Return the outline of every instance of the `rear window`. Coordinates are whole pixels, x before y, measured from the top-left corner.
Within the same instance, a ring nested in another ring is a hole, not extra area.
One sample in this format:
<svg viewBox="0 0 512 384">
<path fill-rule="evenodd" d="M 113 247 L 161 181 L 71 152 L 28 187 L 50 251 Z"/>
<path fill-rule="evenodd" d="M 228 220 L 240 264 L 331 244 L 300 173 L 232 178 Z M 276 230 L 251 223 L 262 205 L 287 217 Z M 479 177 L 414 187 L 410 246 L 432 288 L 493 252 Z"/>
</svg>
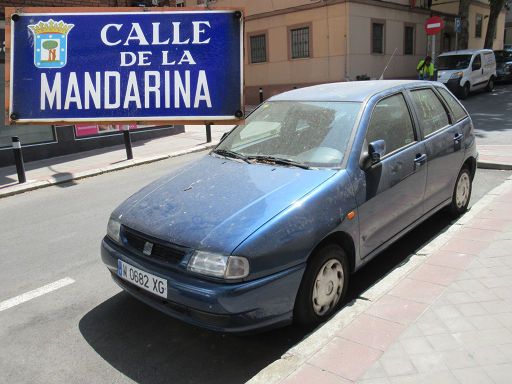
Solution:
<svg viewBox="0 0 512 384">
<path fill-rule="evenodd" d="M 450 92 L 443 88 L 437 88 L 437 89 L 441 94 L 444 100 L 445 100 L 449 107 L 452 112 L 455 121 L 453 122 L 457 122 L 465 118 L 467 115 L 465 111 L 458 101 L 456 99 Z"/>
<path fill-rule="evenodd" d="M 502 50 L 504 51 L 494 51 L 495 59 L 496 57 L 496 62 L 501 63 L 508 61 L 512 61 L 512 51 L 506 51 Z"/>
<path fill-rule="evenodd" d="M 415 105 L 420 120 L 420 124 L 425 136 L 427 136 L 449 125 L 449 120 L 445 109 L 435 93 L 432 89 L 421 89 L 411 91 L 413 101 Z"/>
</svg>

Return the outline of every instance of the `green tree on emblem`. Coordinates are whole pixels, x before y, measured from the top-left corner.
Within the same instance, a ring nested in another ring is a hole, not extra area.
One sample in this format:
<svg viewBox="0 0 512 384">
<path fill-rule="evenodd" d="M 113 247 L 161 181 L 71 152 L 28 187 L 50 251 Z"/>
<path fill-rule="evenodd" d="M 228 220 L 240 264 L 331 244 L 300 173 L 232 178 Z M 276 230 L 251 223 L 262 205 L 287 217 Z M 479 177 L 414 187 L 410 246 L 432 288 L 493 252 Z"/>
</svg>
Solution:
<svg viewBox="0 0 512 384">
<path fill-rule="evenodd" d="M 47 40 L 43 42 L 42 47 L 48 51 L 48 61 L 56 61 L 56 49 L 58 46 L 58 42 L 54 40 Z"/>
</svg>

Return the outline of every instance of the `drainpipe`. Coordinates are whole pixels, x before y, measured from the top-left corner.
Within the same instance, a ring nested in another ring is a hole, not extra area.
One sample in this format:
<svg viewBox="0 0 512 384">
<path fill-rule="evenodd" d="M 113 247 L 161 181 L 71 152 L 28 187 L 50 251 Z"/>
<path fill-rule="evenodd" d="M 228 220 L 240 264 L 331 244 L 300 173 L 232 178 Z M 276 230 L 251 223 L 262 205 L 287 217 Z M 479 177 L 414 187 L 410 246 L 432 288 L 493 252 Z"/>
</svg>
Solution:
<svg viewBox="0 0 512 384">
<path fill-rule="evenodd" d="M 346 19 L 345 42 L 346 47 L 345 52 L 345 79 L 349 78 L 350 69 L 349 71 L 349 45 L 350 47 L 349 38 L 349 22 L 350 18 L 349 17 L 349 2 L 345 0 L 345 15 Z"/>
</svg>

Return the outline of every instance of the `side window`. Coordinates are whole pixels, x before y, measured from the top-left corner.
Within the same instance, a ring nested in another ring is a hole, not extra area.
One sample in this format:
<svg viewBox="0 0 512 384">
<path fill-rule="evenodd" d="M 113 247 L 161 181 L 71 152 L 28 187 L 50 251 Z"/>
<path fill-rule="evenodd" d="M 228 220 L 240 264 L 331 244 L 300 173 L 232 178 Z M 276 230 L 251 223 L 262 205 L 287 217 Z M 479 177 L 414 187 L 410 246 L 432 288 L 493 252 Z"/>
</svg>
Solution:
<svg viewBox="0 0 512 384">
<path fill-rule="evenodd" d="M 450 92 L 443 88 L 436 88 L 441 94 L 443 98 L 446 102 L 451 110 L 452 111 L 455 122 L 457 122 L 461 120 L 467 116 L 467 115 L 465 111 L 460 104 Z"/>
<path fill-rule="evenodd" d="M 481 59 L 480 54 L 477 54 L 474 58 L 472 65 L 472 70 L 477 70 L 481 69 Z"/>
<path fill-rule="evenodd" d="M 415 141 L 414 131 L 409 111 L 404 98 L 403 94 L 398 94 L 379 101 L 375 107 L 370 121 L 366 137 L 368 143 L 378 140 L 385 140 L 386 144 L 386 153 L 390 153 Z"/>
<path fill-rule="evenodd" d="M 433 90 L 429 89 L 422 89 L 418 90 L 413 90 L 411 93 L 414 104 L 418 113 L 419 122 L 425 136 L 427 136 L 436 131 L 449 125 L 449 120 L 445 109 Z"/>
</svg>

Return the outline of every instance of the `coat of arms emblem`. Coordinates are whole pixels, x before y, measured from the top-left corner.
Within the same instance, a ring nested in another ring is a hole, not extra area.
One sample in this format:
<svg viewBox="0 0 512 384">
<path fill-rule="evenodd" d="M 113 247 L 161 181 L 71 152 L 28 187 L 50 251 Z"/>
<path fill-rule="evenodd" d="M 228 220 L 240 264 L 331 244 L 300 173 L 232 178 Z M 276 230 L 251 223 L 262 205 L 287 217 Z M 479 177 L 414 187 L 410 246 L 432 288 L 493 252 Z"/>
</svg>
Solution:
<svg viewBox="0 0 512 384">
<path fill-rule="evenodd" d="M 51 19 L 45 22 L 41 21 L 33 25 L 28 25 L 29 30 L 34 34 L 34 63 L 37 68 L 61 68 L 65 66 L 67 61 L 67 37 L 74 24 L 67 24 L 62 21 L 55 21 Z"/>
</svg>

